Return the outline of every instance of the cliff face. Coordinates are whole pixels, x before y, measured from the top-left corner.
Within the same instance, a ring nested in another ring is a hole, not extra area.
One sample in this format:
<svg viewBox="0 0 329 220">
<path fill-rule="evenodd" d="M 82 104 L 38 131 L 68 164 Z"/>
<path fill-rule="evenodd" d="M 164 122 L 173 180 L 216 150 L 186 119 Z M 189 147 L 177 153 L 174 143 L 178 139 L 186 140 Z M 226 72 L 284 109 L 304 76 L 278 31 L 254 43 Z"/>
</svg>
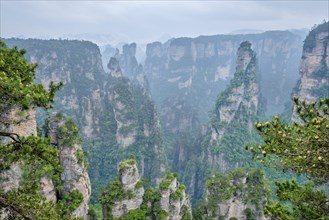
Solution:
<svg viewBox="0 0 329 220">
<path fill-rule="evenodd" d="M 10 133 L 14 133 L 20 136 L 37 135 L 37 128 L 35 114 L 35 109 L 31 109 L 27 111 L 21 111 L 17 109 L 9 109 L 5 112 L 0 113 L 1 120 L 0 127 L 0 131 Z M 23 178 L 22 177 L 23 170 L 21 168 L 21 162 L 16 162 L 11 165 L 10 170 L 0 171 L 0 188 L 6 192 L 18 188 Z M 0 137 L 0 144 L 8 143 L 13 140 L 7 137 Z"/>
<path fill-rule="evenodd" d="M 221 93 L 217 100 L 215 110 L 215 121 L 221 124 L 230 124 L 234 119 L 243 121 L 243 119 L 247 119 L 250 127 L 251 127 L 250 116 L 258 113 L 260 105 L 260 87 L 258 81 L 256 77 L 256 55 L 251 48 L 251 43 L 247 41 L 242 42 L 237 52 L 236 70 L 234 77 L 227 88 Z M 217 129 L 217 134 L 212 133 L 212 138 L 217 140 L 220 139 L 220 134 L 223 133 L 223 129 Z M 244 115 L 240 115 L 242 109 L 245 109 Z M 214 138 L 214 137 L 219 135 L 219 138 Z"/>
<path fill-rule="evenodd" d="M 117 59 L 122 71 L 124 76 L 128 78 L 133 82 L 139 84 L 143 89 L 143 93 L 148 96 L 151 96 L 150 92 L 149 83 L 145 75 L 143 67 L 140 63 L 139 65 L 136 58 L 136 47 L 137 47 L 136 43 L 132 43 L 130 44 L 126 44 L 122 46 L 122 52 L 121 54 L 117 48 L 116 53 L 114 57 Z"/>
<path fill-rule="evenodd" d="M 159 186 L 160 192 L 160 207 L 167 215 L 165 219 L 173 220 L 188 219 L 192 217 L 191 206 L 190 201 L 188 196 L 185 192 L 185 186 L 180 184 L 175 176 L 169 173 L 161 182 Z"/>
<path fill-rule="evenodd" d="M 69 194 L 76 190 L 81 193 L 82 201 L 80 205 L 69 214 L 73 217 L 81 217 L 85 219 L 87 218 L 88 204 L 91 191 L 89 177 L 87 171 L 87 165 L 83 163 L 84 155 L 81 145 L 74 144 L 73 146 L 69 143 L 64 144 L 64 143 L 60 141 L 60 137 L 68 138 L 63 134 L 59 134 L 64 122 L 63 118 L 59 118 L 56 116 L 49 119 L 47 125 L 47 135 L 51 138 L 52 144 L 55 144 L 59 151 L 59 164 L 65 169 L 61 174 L 61 178 L 58 184 L 62 185 L 64 189 L 59 191 L 56 189 L 52 179 L 47 176 L 42 176 L 38 181 L 40 186 L 39 193 L 48 201 L 52 201 L 55 203 L 63 198 L 63 194 Z M 8 126 L 4 130 L 2 127 L 1 131 L 13 133 L 17 134 L 19 136 L 37 136 L 36 116 L 36 112 L 34 108 L 26 111 L 20 111 L 16 109 L 11 110 L 4 114 L 2 114 L 2 122 L 5 121 Z M 9 170 L 1 171 L 0 176 L 1 174 L 0 188 L 6 192 L 18 189 L 27 177 L 23 175 L 25 162 L 24 160 L 20 160 L 11 165 Z M 7 142 L 10 140 L 2 140 L 2 144 Z"/>
<path fill-rule="evenodd" d="M 7 39 L 6 43 L 10 46 L 16 45 L 20 48 L 27 48 L 26 56 L 29 61 L 38 63 L 37 74 L 37 81 L 47 85 L 50 80 L 64 82 L 64 88 L 58 92 L 55 102 L 55 110 L 61 110 L 67 115 L 75 119 L 81 131 L 84 141 L 84 148 L 88 153 L 89 173 L 93 187 L 98 188 L 105 184 L 116 175 L 115 170 L 117 163 L 131 154 L 135 154 L 140 165 L 141 173 L 155 183 L 164 171 L 166 162 L 161 139 L 158 114 L 147 90 L 147 82 L 143 74 L 143 68 L 136 63 L 134 44 L 125 46 L 123 54 L 116 54 L 121 61 L 114 58 L 108 63 L 109 73 L 104 73 L 99 48 L 91 42 L 62 40 L 31 40 Z M 136 77 L 131 81 L 123 76 L 126 74 L 123 70 L 127 70 L 127 75 L 132 74 Z M 92 201 L 97 201 L 96 195 Z M 124 64 L 120 68 L 120 62 Z M 136 81 L 142 85 L 138 85 Z"/>
<path fill-rule="evenodd" d="M 115 180 L 111 182 L 103 193 L 101 200 L 103 207 L 103 213 L 104 219 L 110 219 L 114 218 L 123 219 L 166 219 L 170 220 L 191 219 L 191 207 L 188 197 L 185 192 L 185 187 L 179 184 L 176 177 L 172 174 L 168 174 L 164 179 L 162 179 L 157 189 L 155 190 L 151 188 L 144 189 L 143 183 L 138 172 L 136 161 L 131 159 L 120 162 L 119 168 L 119 177 Z"/>
<path fill-rule="evenodd" d="M 135 78 L 138 73 L 138 63 L 136 57 L 135 58 L 136 52 L 136 47 L 137 47 L 136 43 L 130 43 L 132 44 L 127 44 L 123 45 L 122 50 L 122 54 L 116 54 L 116 57 L 119 61 L 123 71 L 124 72 L 126 77 L 131 78 Z"/>
<path fill-rule="evenodd" d="M 260 105 L 260 93 L 259 85 L 256 78 L 256 61 L 255 54 L 251 49 L 251 44 L 248 42 L 243 42 L 239 48 L 237 54 L 236 72 L 234 77 L 227 89 L 222 92 L 217 99 L 214 118 L 212 120 L 210 147 L 207 154 L 208 162 L 212 168 L 221 170 L 223 172 L 235 166 L 242 162 L 238 158 L 240 155 L 243 159 L 243 153 L 241 149 L 247 141 L 245 137 L 242 139 L 234 139 L 231 135 L 243 136 L 247 136 L 251 134 L 252 124 L 252 116 L 257 115 Z M 229 155 L 230 151 L 225 144 L 222 146 L 225 142 L 231 145 L 229 148 L 235 148 L 231 152 L 233 155 Z M 233 151 L 237 151 L 234 156 L 234 154 Z M 228 162 L 229 159 L 232 162 Z"/>
<path fill-rule="evenodd" d="M 302 57 L 300 65 L 300 79 L 297 85 L 295 94 L 305 100 L 309 102 L 314 101 L 325 96 L 328 96 L 329 86 L 329 61 L 328 57 L 329 51 L 329 22 L 326 22 L 312 29 L 306 38 L 304 42 L 303 51 Z"/>
<path fill-rule="evenodd" d="M 105 92 L 105 100 L 104 102 L 108 104 L 107 108 L 110 113 L 111 120 L 113 124 L 112 131 L 115 135 L 115 141 L 121 150 L 125 149 L 125 153 L 120 155 L 114 160 L 118 162 L 131 153 L 136 156 L 141 166 L 140 168 L 143 176 L 149 178 L 152 182 L 156 182 L 160 175 L 164 172 L 166 164 L 161 138 L 159 117 L 152 100 L 142 87 L 132 82 L 123 76 L 124 74 L 121 70 L 119 63 L 115 58 L 111 58 L 108 66 L 110 70 L 110 77 L 104 88 Z M 145 151 L 149 152 L 146 154 L 142 153 Z"/>
<path fill-rule="evenodd" d="M 87 216 L 89 199 L 91 194 L 91 186 L 89 177 L 87 171 L 87 158 L 85 158 L 84 153 L 76 135 L 73 127 L 70 120 L 66 121 L 62 115 L 58 114 L 54 114 L 46 121 L 46 135 L 50 140 L 52 144 L 56 145 L 59 150 L 59 156 L 60 164 L 63 166 L 64 170 L 61 175 L 61 181 L 63 186 L 63 190 L 59 192 L 62 195 L 71 193 L 76 190 L 82 194 L 83 200 L 79 207 L 75 209 L 72 213 L 72 217 L 81 217 L 86 218 Z M 69 134 L 72 132 L 74 134 Z"/>
<path fill-rule="evenodd" d="M 240 220 L 254 219 L 261 220 L 267 219 L 262 211 L 265 206 L 270 195 L 265 182 L 264 175 L 260 170 L 254 170 L 247 172 L 242 169 L 232 170 L 228 175 L 214 175 L 207 180 L 206 194 L 204 200 L 204 204 L 198 207 L 199 213 L 198 219 L 223 219 L 228 220 L 232 218 L 236 218 Z"/>
<path fill-rule="evenodd" d="M 210 127 L 203 132 L 194 144 L 194 148 L 198 147 L 190 157 L 184 160 L 189 161 L 193 158 L 194 163 L 188 162 L 184 168 L 184 173 L 195 173 L 191 176 L 186 175 L 183 180 L 189 183 L 189 192 L 195 199 L 201 196 L 199 189 L 203 187 L 206 174 L 211 170 L 215 170 L 223 173 L 233 168 L 241 166 L 251 160 L 248 153 L 244 149 L 244 145 L 251 141 L 255 141 L 255 135 L 252 128 L 253 124 L 252 120 L 262 109 L 262 105 L 260 101 L 260 88 L 256 74 L 257 70 L 256 65 L 257 61 L 255 52 L 251 48 L 251 43 L 247 41 L 242 42 L 237 52 L 236 67 L 236 71 L 233 78 L 227 88 L 218 96 L 210 123 Z M 193 155 L 201 155 L 197 158 Z"/>
<path fill-rule="evenodd" d="M 89 138 L 97 136 L 99 131 L 98 127 L 100 114 L 102 111 L 102 105 L 100 105 L 100 91 L 105 75 L 102 65 L 99 49 L 96 45 L 90 42 L 62 40 L 36 40 L 30 39 L 26 40 L 12 39 L 7 39 L 6 44 L 10 47 L 15 45 L 19 48 L 24 48 L 28 51 L 26 57 L 29 62 L 38 64 L 36 82 L 41 83 L 47 86 L 51 80 L 55 82 L 64 82 L 64 87 L 57 95 L 55 101 L 55 109 L 63 110 L 71 117 L 75 119 L 81 129 L 83 135 Z"/>
<path fill-rule="evenodd" d="M 301 54 L 302 38 L 288 31 L 270 31 L 261 34 L 202 36 L 197 38 L 180 38 L 174 39 L 164 44 L 156 42 L 147 45 L 145 67 L 145 72 L 149 80 L 152 94 L 158 106 L 162 106 L 165 101 L 173 98 L 173 94 L 177 95 L 184 96 L 189 105 L 193 107 L 201 121 L 205 122 L 208 110 L 213 106 L 212 102 L 216 97 L 225 87 L 233 77 L 235 70 L 235 65 L 236 59 L 235 54 L 241 42 L 247 40 L 252 43 L 254 51 L 258 54 L 259 70 L 261 82 L 261 91 L 268 102 L 266 108 L 268 114 L 276 114 L 281 112 L 284 107 L 283 103 L 287 102 L 293 85 L 298 77 L 297 73 L 298 69 L 299 58 Z"/>
<path fill-rule="evenodd" d="M 111 201 L 111 207 L 108 203 L 104 203 L 103 208 L 103 219 L 119 218 L 127 214 L 129 211 L 139 209 L 142 205 L 144 193 L 144 187 L 142 186 L 140 177 L 137 166 L 136 161 L 132 160 L 128 160 L 120 163 L 120 167 L 119 170 L 120 174 L 117 186 L 121 188 L 116 190 L 122 191 L 122 195 L 118 195 L 118 198 L 110 198 L 118 201 Z M 117 193 L 109 191 L 105 193 Z"/>
<path fill-rule="evenodd" d="M 259 34 L 202 36 L 195 38 L 181 38 L 173 39 L 165 43 L 156 42 L 148 44 L 146 50 L 145 73 L 148 78 L 152 95 L 159 110 L 161 118 L 161 122 L 164 133 L 164 141 L 172 146 L 167 148 L 168 159 L 173 170 L 183 174 L 183 181 L 189 185 L 189 189 L 199 187 L 198 183 L 190 183 L 190 179 L 199 178 L 196 170 L 205 169 L 202 165 L 195 167 L 190 163 L 192 157 L 194 161 L 198 160 L 195 155 L 199 155 L 215 167 L 221 167 L 221 170 L 229 169 L 229 164 L 224 160 L 225 154 L 219 151 L 217 147 L 212 148 L 212 152 L 202 154 L 199 149 L 202 143 L 198 140 L 199 132 L 205 135 L 206 131 L 205 125 L 209 118 L 209 110 L 213 108 L 217 96 L 229 85 L 236 72 L 236 64 L 244 72 L 243 68 L 247 68 L 248 59 L 246 55 L 242 64 L 238 59 L 236 53 L 242 41 L 249 41 L 253 46 L 253 50 L 257 55 L 257 77 L 260 82 L 254 83 L 247 88 L 240 86 L 232 89 L 233 96 L 227 98 L 228 104 L 217 109 L 223 123 L 229 123 L 236 115 L 235 111 L 242 112 L 244 107 L 249 110 L 248 115 L 259 110 L 259 102 L 254 93 L 262 93 L 264 100 L 262 109 L 268 114 L 279 114 L 284 108 L 284 103 L 288 101 L 293 86 L 298 77 L 298 65 L 301 54 L 302 37 L 288 31 L 270 31 Z M 211 139 L 218 139 L 224 130 L 213 130 Z M 243 96 L 253 98 L 247 102 Z M 230 152 L 230 157 L 234 157 L 235 152 Z M 251 127 L 250 119 L 247 126 Z M 226 136 L 225 144 L 229 141 Z M 245 133 L 240 136 L 249 135 Z M 228 128 L 229 132 L 234 132 Z M 217 145 L 215 140 L 213 145 Z"/>
</svg>

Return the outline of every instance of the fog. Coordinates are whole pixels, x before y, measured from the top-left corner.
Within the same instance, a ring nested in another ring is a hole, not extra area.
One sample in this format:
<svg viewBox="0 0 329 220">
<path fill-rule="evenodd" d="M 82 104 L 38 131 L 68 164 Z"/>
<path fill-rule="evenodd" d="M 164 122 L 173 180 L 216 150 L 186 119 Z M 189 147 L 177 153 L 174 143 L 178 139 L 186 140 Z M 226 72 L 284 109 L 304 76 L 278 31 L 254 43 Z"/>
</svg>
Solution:
<svg viewBox="0 0 329 220">
<path fill-rule="evenodd" d="M 63 38 L 79 38 L 94 39 L 98 44 L 127 42 L 132 41 L 143 43 L 158 40 L 163 41 L 171 37 L 208 35 L 230 33 L 239 30 L 246 32 L 256 32 L 268 30 L 277 30 L 309 28 L 316 24 L 321 23 L 324 19 L 328 20 L 328 1 L 211 1 L 5 1 L 1 1 L 1 37 Z"/>
</svg>

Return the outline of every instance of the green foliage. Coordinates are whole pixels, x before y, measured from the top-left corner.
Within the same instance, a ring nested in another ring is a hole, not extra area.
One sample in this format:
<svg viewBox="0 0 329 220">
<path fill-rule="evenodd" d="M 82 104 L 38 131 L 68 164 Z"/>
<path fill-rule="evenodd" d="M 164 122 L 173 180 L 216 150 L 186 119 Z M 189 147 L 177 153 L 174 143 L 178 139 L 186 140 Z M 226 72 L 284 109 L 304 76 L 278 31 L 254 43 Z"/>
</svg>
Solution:
<svg viewBox="0 0 329 220">
<path fill-rule="evenodd" d="M 316 177 L 318 181 L 325 182 L 329 180 L 329 170 L 327 165 L 329 164 L 328 148 L 329 132 L 329 109 L 329 98 L 322 99 L 317 103 L 306 103 L 305 101 L 301 101 L 296 97 L 294 97 L 296 115 L 299 121 L 295 122 L 290 125 L 280 120 L 279 117 L 275 117 L 273 121 L 262 123 L 256 122 L 256 127 L 259 131 L 260 135 L 264 138 L 264 144 L 250 147 L 250 149 L 256 157 L 263 159 L 260 161 L 266 164 L 271 164 L 284 169 L 291 169 L 298 173 L 304 173 L 312 177 Z"/>
<path fill-rule="evenodd" d="M 162 220 L 163 220 L 167 219 L 168 215 L 168 214 L 165 210 L 161 210 L 157 213 L 157 217 L 156 215 L 157 219 Z"/>
<path fill-rule="evenodd" d="M 97 220 L 97 215 L 96 211 L 92 208 L 89 208 L 88 211 L 88 213 L 87 213 L 90 220 Z"/>
<path fill-rule="evenodd" d="M 87 167 L 88 166 L 88 162 L 86 156 L 85 157 L 85 152 L 82 150 L 77 150 L 75 155 L 76 155 L 78 162 L 78 164 L 84 167 Z"/>
<path fill-rule="evenodd" d="M 139 180 L 136 185 L 135 187 L 136 189 L 144 187 L 143 186 L 143 182 L 140 180 Z"/>
<path fill-rule="evenodd" d="M 234 191 L 234 187 L 231 183 L 230 177 L 222 174 L 217 174 L 213 176 L 208 178 L 206 182 L 207 189 L 209 192 L 210 197 L 208 198 L 209 202 L 209 204 L 216 204 L 220 201 L 227 200 L 231 198 Z M 209 206 L 212 207 L 212 205 Z"/>
<path fill-rule="evenodd" d="M 26 192 L 26 190 L 21 188 L 22 189 L 12 190 L 8 192 L 4 192 L 1 188 L 0 193 L 0 206 L 2 209 L 0 212 L 0 214 L 6 213 L 8 217 L 3 219 L 30 219 L 32 215 L 36 219 L 42 219 L 59 220 L 61 219 L 56 208 L 55 204 L 52 202 L 46 202 L 39 193 L 35 191 L 31 192 Z"/>
<path fill-rule="evenodd" d="M 99 200 L 99 202 L 103 205 L 107 205 L 107 206 L 110 210 L 115 201 L 121 201 L 129 197 L 132 197 L 131 192 L 128 191 L 128 192 L 124 190 L 122 185 L 119 179 L 112 180 L 103 192 L 102 196 Z"/>
<path fill-rule="evenodd" d="M 315 179 L 317 183 L 327 183 L 329 179 L 329 156 L 328 152 L 329 128 L 329 98 L 322 99 L 317 103 L 313 102 L 307 103 L 304 101 L 300 101 L 298 97 L 293 97 L 295 113 L 296 121 L 289 125 L 281 120 L 276 116 L 273 121 L 262 123 L 257 122 L 255 125 L 264 139 L 264 144 L 250 147 L 250 150 L 259 158 L 263 158 L 261 161 L 268 165 L 277 165 L 277 168 L 290 169 L 298 173 L 306 174 L 310 177 Z M 309 219 L 329 219 L 328 213 L 329 213 L 328 199 L 323 191 L 314 189 L 314 185 L 308 183 L 303 186 L 298 185 L 296 181 L 291 181 L 287 180 L 281 183 L 275 182 L 278 189 L 276 193 L 278 201 L 274 202 L 266 207 L 268 214 L 277 218 L 290 220 Z"/>
<path fill-rule="evenodd" d="M 177 187 L 179 188 L 174 192 L 170 194 L 170 198 L 176 200 L 183 199 L 184 194 L 185 190 L 185 185 L 181 184 Z"/>
<path fill-rule="evenodd" d="M 62 145 L 72 147 L 76 144 L 81 144 L 82 141 L 80 137 L 79 129 L 73 119 L 67 119 L 64 123 L 64 124 L 59 127 L 58 134 L 59 144 Z"/>
<path fill-rule="evenodd" d="M 181 220 L 192 220 L 193 218 L 190 212 L 186 206 L 185 205 L 181 211 L 181 213 L 183 213 Z"/>
<path fill-rule="evenodd" d="M 256 220 L 255 216 L 251 209 L 250 208 L 246 208 L 245 210 L 246 220 Z"/>
<path fill-rule="evenodd" d="M 303 186 L 298 185 L 297 181 L 291 180 L 287 180 L 283 182 L 276 182 L 278 189 L 276 194 L 278 198 L 279 202 L 274 203 L 266 207 L 266 211 L 274 217 L 280 219 L 294 220 L 305 219 L 322 219 L 324 220 L 329 219 L 329 210 L 328 199 L 323 191 L 314 189 L 314 184 L 308 183 Z"/>
<path fill-rule="evenodd" d="M 176 177 L 174 173 L 171 173 L 167 174 L 165 178 L 160 182 L 159 187 L 160 190 L 168 190 L 170 186 Z"/>
<path fill-rule="evenodd" d="M 220 208 L 219 203 L 225 203 L 233 199 L 237 198 L 247 205 L 251 205 L 256 208 L 252 210 L 245 210 L 246 218 L 252 219 L 252 216 L 261 216 L 262 210 L 265 206 L 267 202 L 270 197 L 270 192 L 267 181 L 266 181 L 264 172 L 258 169 L 247 170 L 243 168 L 238 168 L 231 171 L 227 175 L 221 174 L 215 174 L 210 177 L 208 177 L 207 182 L 206 194 L 207 196 L 206 200 L 200 201 L 197 206 L 193 211 L 193 215 L 195 219 L 205 219 L 207 215 L 212 214 L 212 217 L 218 217 L 218 211 Z M 219 212 L 220 215 L 226 214 Z"/>
<path fill-rule="evenodd" d="M 34 84 L 35 76 L 36 64 L 29 64 L 23 56 L 27 50 L 21 50 L 19 51 L 16 47 L 12 48 L 7 48 L 5 44 L 0 40 L 0 98 L 1 96 L 0 112 L 4 112 L 4 110 L 9 109 L 16 107 L 23 109 L 27 109 L 33 106 L 43 107 L 46 108 L 50 108 L 55 96 L 55 92 L 59 90 L 63 83 L 55 84 L 52 81 L 49 86 L 49 91 L 46 90 L 42 84 Z"/>
<path fill-rule="evenodd" d="M 131 167 L 132 166 L 137 165 L 136 162 L 136 160 L 134 159 L 129 159 L 127 160 L 121 161 L 119 164 L 119 172 L 120 174 L 126 170 L 126 169 Z"/>
<path fill-rule="evenodd" d="M 62 219 L 67 220 L 72 219 L 70 215 L 81 203 L 83 199 L 82 195 L 79 191 L 75 190 L 69 193 L 63 192 L 60 176 L 64 169 L 59 162 L 58 148 L 51 146 L 49 139 L 33 136 L 27 136 L 23 137 L 18 134 L 11 133 L 4 130 L 0 130 L 0 136 L 10 137 L 11 139 L 0 144 L 0 169 L 2 173 L 15 166 L 23 171 L 18 187 L 7 191 L 0 189 L 0 215 L 7 213 L 6 219 L 46 219 L 57 220 Z M 0 95 L 2 99 L 0 106 L 0 115 L 16 108 L 22 109 L 20 115 L 25 114 L 24 110 L 37 107 L 51 108 L 55 93 L 62 84 L 60 83 L 56 85 L 51 82 L 49 86 L 49 91 L 45 90 L 41 84 L 34 84 L 36 64 L 28 64 L 27 60 L 23 57 L 25 50 L 18 51 L 16 47 L 10 49 L 6 47 L 4 43 L 0 40 Z M 39 193 L 41 178 L 48 178 L 54 185 L 57 194 L 59 195 L 56 202 L 52 201 L 46 201 L 44 197 Z M 5 121 L 0 120 L 1 129 L 5 122 Z"/>
<path fill-rule="evenodd" d="M 244 202 L 246 203 L 253 204 L 258 209 L 262 209 L 267 203 L 270 198 L 271 194 L 271 191 L 268 184 L 268 181 L 266 180 L 264 171 L 263 171 L 259 169 L 253 169 L 248 172 L 248 173 L 246 181 L 247 183 L 247 188 L 245 188 L 244 197 Z"/>
<path fill-rule="evenodd" d="M 103 215 L 102 216 L 103 212 L 102 214 L 102 208 L 101 204 L 97 203 L 99 204 L 89 204 L 88 216 L 89 216 L 91 220 L 95 220 L 102 219 Z"/>
<path fill-rule="evenodd" d="M 54 170 L 62 170 L 59 165 L 58 160 L 58 149 L 51 147 L 48 139 L 41 138 L 33 136 L 28 136 L 26 137 L 20 137 L 17 142 L 10 142 L 6 144 L 1 144 L 0 146 L 1 158 L 0 169 L 3 170 L 9 169 L 11 164 L 20 160 L 24 158 L 24 163 L 27 165 L 33 165 L 36 161 L 42 165 L 46 165 L 50 164 Z"/>
<path fill-rule="evenodd" d="M 146 215 L 146 211 L 140 209 L 136 209 L 134 210 L 130 210 L 127 214 L 120 218 L 118 219 L 121 220 L 147 220 Z"/>
<path fill-rule="evenodd" d="M 166 219 L 170 214 L 163 210 L 161 206 L 161 194 L 165 189 L 169 190 L 169 186 L 175 178 L 177 178 L 176 174 L 170 173 L 163 179 L 162 183 L 164 184 L 163 188 L 155 188 L 149 187 L 145 189 L 141 206 L 137 209 L 126 212 L 123 216 L 119 218 L 120 220 L 137 219 Z M 107 213 L 110 219 L 114 218 L 113 217 L 111 212 L 113 207 L 114 202 L 121 201 L 125 199 L 131 199 L 135 197 L 132 192 L 124 190 L 121 182 L 117 179 L 114 181 L 112 181 L 103 193 L 100 203 L 107 208 Z M 178 184 L 176 191 L 170 190 L 170 200 L 180 200 L 184 197 L 185 185 Z M 193 219 L 189 212 L 188 207 L 183 206 L 181 210 L 182 219 L 188 220 Z M 136 164 L 136 160 L 131 159 L 121 162 L 121 164 Z M 143 181 L 139 180 L 136 185 L 135 189 L 142 187 Z"/>
<path fill-rule="evenodd" d="M 60 204 L 61 208 L 62 216 L 70 216 L 70 213 L 77 209 L 82 202 L 83 201 L 83 197 L 82 193 L 77 190 L 73 190 L 73 191 L 69 193 L 65 192 L 61 194 L 60 199 L 58 203 Z"/>
<path fill-rule="evenodd" d="M 81 204 L 83 197 L 81 193 L 77 190 L 70 193 L 63 193 L 57 198 L 57 202 L 46 202 L 44 198 L 39 194 L 40 184 L 40 179 L 43 177 L 47 177 L 52 181 L 57 192 L 62 192 L 63 187 L 61 184 L 60 175 L 63 171 L 63 168 L 59 164 L 57 148 L 51 146 L 48 139 L 32 136 L 25 137 L 21 137 L 16 141 L 9 142 L 5 144 L 0 144 L 1 160 L 0 164 L 1 170 L 8 170 L 12 164 L 17 163 L 20 165 L 23 172 L 22 176 L 23 178 L 18 188 L 7 192 L 0 190 L 0 203 L 10 215 L 21 216 L 32 216 L 37 219 L 49 219 L 49 215 L 51 214 L 51 219 L 71 219 L 70 214 L 73 211 Z"/>
<path fill-rule="evenodd" d="M 151 184 L 154 184 L 156 178 L 161 174 L 160 169 L 161 165 L 166 163 L 166 157 L 163 151 L 163 147 L 160 130 L 157 124 L 158 122 L 157 113 L 153 102 L 149 97 L 144 94 L 141 87 L 132 83 L 126 78 L 109 78 L 106 90 L 108 93 L 113 95 L 114 99 L 110 101 L 106 100 L 103 108 L 107 110 L 102 114 L 100 121 L 100 135 L 87 143 L 86 149 L 88 149 L 89 173 L 92 183 L 93 192 L 91 201 L 93 203 L 97 202 L 97 197 L 101 195 L 101 190 L 108 181 L 115 178 L 117 166 L 120 161 L 127 159 L 130 155 L 134 155 L 140 169 L 142 167 L 140 161 L 144 160 L 144 176 L 150 180 Z M 119 146 L 116 137 L 117 132 L 124 136 L 133 135 L 135 139 L 134 143 L 128 146 Z M 118 130 L 118 125 L 116 120 L 120 120 L 125 125 Z M 124 106 L 121 110 L 117 108 L 118 104 Z M 145 136 L 145 128 L 150 133 Z"/>
</svg>

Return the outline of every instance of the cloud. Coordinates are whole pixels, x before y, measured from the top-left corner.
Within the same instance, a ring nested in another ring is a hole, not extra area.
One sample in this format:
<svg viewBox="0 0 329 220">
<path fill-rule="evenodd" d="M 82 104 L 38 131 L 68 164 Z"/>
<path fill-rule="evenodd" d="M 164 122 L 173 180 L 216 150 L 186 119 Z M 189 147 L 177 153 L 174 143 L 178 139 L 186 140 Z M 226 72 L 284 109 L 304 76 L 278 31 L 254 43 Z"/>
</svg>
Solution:
<svg viewBox="0 0 329 220">
<path fill-rule="evenodd" d="M 149 42 L 165 34 L 177 37 L 182 36 L 193 36 L 226 33 L 239 29 L 259 29 L 268 30 L 272 29 L 309 28 L 316 23 L 320 23 L 324 19 L 328 19 L 328 1 L 1 1 L 1 37 L 7 37 L 21 35 L 33 37 L 44 35 L 55 37 L 71 34 L 87 33 L 92 34 L 112 34 L 128 36 L 131 41 L 144 42 Z"/>
</svg>

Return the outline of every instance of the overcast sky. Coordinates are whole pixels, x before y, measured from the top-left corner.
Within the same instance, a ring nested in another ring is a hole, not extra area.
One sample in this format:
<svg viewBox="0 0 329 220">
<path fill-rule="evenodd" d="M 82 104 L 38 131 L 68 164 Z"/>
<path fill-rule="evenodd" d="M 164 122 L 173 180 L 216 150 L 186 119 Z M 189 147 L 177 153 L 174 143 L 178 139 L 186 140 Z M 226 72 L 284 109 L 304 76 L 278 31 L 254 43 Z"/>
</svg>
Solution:
<svg viewBox="0 0 329 220">
<path fill-rule="evenodd" d="M 115 42 L 126 41 L 132 41 L 143 43 L 154 41 L 170 36 L 172 37 L 223 34 L 242 29 L 267 30 L 282 30 L 289 29 L 310 28 L 315 24 L 321 23 L 324 19 L 328 20 L 329 14 L 329 5 L 328 0 L 316 1 L 317 0 L 289 1 L 284 0 L 278 1 L 221 1 L 217 0 L 207 1 L 162 1 L 158 0 L 148 1 L 42 1 L 29 1 L 1 0 L 1 36 L 6 38 L 21 36 L 37 38 L 44 37 L 56 38 L 81 34 L 86 34 L 90 37 L 100 34 Z"/>
</svg>

